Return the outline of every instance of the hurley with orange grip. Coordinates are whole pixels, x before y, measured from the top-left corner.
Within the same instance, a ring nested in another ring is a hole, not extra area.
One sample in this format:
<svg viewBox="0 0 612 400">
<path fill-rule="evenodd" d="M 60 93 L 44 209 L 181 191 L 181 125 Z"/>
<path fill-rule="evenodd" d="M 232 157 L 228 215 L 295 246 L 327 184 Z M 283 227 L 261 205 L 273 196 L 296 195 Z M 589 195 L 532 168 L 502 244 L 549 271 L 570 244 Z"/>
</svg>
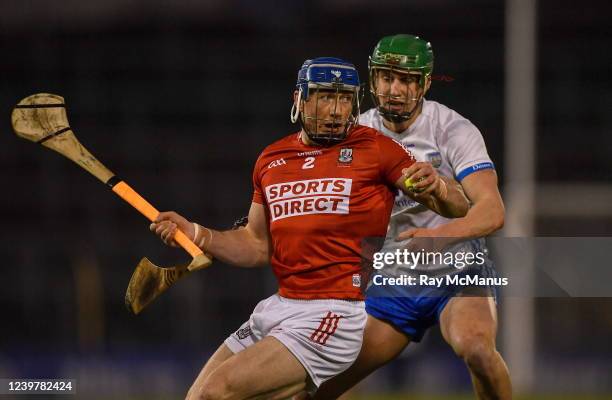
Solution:
<svg viewBox="0 0 612 400">
<path fill-rule="evenodd" d="M 112 189 L 120 197 L 153 222 L 160 212 L 155 208 L 126 183 L 118 178 L 92 155 L 77 139 L 68 122 L 64 100 L 61 96 L 44 93 L 38 93 L 25 98 L 19 102 L 12 112 L 12 125 L 16 134 L 24 139 L 38 143 L 55 151 L 72 160 Z M 131 278 L 126 295 L 126 307 L 136 315 L 147 305 L 176 281 L 190 271 L 205 268 L 213 262 L 181 231 L 177 231 L 174 240 L 192 256 L 192 260 L 188 265 L 165 268 L 158 267 L 145 257 L 139 263 Z"/>
</svg>

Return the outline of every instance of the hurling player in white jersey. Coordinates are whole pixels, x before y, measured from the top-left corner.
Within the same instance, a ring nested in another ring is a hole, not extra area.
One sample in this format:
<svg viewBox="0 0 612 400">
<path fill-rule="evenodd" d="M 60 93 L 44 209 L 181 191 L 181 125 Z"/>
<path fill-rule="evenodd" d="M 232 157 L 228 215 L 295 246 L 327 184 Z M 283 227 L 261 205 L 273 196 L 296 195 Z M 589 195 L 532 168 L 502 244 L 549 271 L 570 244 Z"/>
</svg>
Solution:
<svg viewBox="0 0 612 400">
<path fill-rule="evenodd" d="M 360 124 L 375 128 L 409 148 L 418 161 L 429 161 L 444 176 L 455 176 L 473 205 L 465 217 L 451 220 L 440 216 L 424 208 L 403 194 L 397 194 L 384 249 L 390 252 L 406 247 L 409 240 L 416 238 L 453 238 L 454 248 L 469 251 L 486 251 L 482 238 L 501 228 L 504 222 L 504 207 L 497 185 L 497 176 L 480 132 L 471 122 L 446 106 L 423 98 L 430 88 L 433 65 L 433 53 L 430 43 L 416 36 L 401 34 L 382 38 L 369 58 L 370 90 L 376 106 L 360 116 Z M 316 394 L 316 399 L 334 399 L 375 370 L 398 356 L 410 342 L 419 342 L 428 328 L 439 322 L 442 335 L 457 355 L 464 360 L 470 372 L 477 399 L 510 399 L 512 395 L 510 377 L 504 361 L 496 349 L 497 315 L 493 289 L 479 296 L 464 296 L 460 288 L 435 296 L 398 296 L 372 295 L 372 286 L 367 294 L 366 305 L 368 316 L 361 353 L 351 368 L 324 384 Z M 406 266 L 385 266 L 392 276 Z M 480 274 L 492 269 L 489 259 Z M 437 267 L 429 266 L 429 272 Z"/>
</svg>

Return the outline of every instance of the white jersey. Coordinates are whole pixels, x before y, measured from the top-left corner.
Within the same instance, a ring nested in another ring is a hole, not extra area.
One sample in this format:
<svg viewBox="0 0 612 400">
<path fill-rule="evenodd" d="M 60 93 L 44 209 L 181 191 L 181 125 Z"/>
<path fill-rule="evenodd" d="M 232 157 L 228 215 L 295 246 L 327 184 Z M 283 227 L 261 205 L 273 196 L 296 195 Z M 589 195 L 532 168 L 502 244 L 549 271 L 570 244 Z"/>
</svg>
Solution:
<svg viewBox="0 0 612 400">
<path fill-rule="evenodd" d="M 485 169 L 495 169 L 489 156 L 481 133 L 470 121 L 451 109 L 437 102 L 424 99 L 421 113 L 406 131 L 399 134 L 389 130 L 383 124 L 383 120 L 377 109 L 373 108 L 360 115 L 359 123 L 376 129 L 401 143 L 414 155 L 417 160 L 431 162 L 439 174 L 449 177 L 453 177 L 459 182 L 471 173 Z M 423 206 L 399 191 L 396 196 L 383 251 L 393 251 L 404 248 L 408 242 L 395 242 L 395 238 L 399 233 L 414 227 L 432 228 L 450 221 Z M 453 250 L 462 251 L 485 251 L 484 239 L 464 243 L 454 247 Z"/>
</svg>

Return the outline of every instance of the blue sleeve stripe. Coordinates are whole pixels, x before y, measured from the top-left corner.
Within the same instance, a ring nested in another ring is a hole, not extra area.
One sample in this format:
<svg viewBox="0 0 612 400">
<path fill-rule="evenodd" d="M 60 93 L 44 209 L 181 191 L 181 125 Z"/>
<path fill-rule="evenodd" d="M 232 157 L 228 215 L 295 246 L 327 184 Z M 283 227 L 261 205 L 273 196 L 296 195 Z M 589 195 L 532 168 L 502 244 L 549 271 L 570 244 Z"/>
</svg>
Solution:
<svg viewBox="0 0 612 400">
<path fill-rule="evenodd" d="M 460 181 L 464 179 L 464 178 L 472 173 L 482 170 L 487 169 L 495 169 L 494 164 L 491 162 L 483 162 L 471 166 L 466 168 L 459 172 L 456 176 L 457 181 Z"/>
</svg>

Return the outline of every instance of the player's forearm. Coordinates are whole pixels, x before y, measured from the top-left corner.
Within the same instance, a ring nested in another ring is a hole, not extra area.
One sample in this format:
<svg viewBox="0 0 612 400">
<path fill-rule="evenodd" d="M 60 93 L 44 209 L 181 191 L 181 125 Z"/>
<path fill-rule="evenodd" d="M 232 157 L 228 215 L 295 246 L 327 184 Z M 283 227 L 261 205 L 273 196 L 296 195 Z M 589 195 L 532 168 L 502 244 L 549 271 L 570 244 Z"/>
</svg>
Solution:
<svg viewBox="0 0 612 400">
<path fill-rule="evenodd" d="M 434 191 L 433 196 L 438 206 L 440 215 L 449 218 L 458 218 L 466 216 L 470 208 L 469 201 L 465 195 L 460 185 L 451 179 L 441 176 L 441 181 L 439 187 L 441 189 Z"/>
<path fill-rule="evenodd" d="M 504 205 L 495 199 L 483 199 L 472 205 L 465 217 L 453 219 L 447 223 L 436 228 L 436 236 L 454 238 L 469 239 L 488 236 L 503 227 L 504 221 Z"/>
<path fill-rule="evenodd" d="M 195 241 L 203 250 L 219 260 L 229 264 L 241 267 L 254 267 L 266 265 L 269 260 L 269 251 L 267 239 L 259 239 L 252 234 L 248 227 L 235 230 L 221 231 L 216 231 L 202 227 L 198 236 Z"/>
</svg>

